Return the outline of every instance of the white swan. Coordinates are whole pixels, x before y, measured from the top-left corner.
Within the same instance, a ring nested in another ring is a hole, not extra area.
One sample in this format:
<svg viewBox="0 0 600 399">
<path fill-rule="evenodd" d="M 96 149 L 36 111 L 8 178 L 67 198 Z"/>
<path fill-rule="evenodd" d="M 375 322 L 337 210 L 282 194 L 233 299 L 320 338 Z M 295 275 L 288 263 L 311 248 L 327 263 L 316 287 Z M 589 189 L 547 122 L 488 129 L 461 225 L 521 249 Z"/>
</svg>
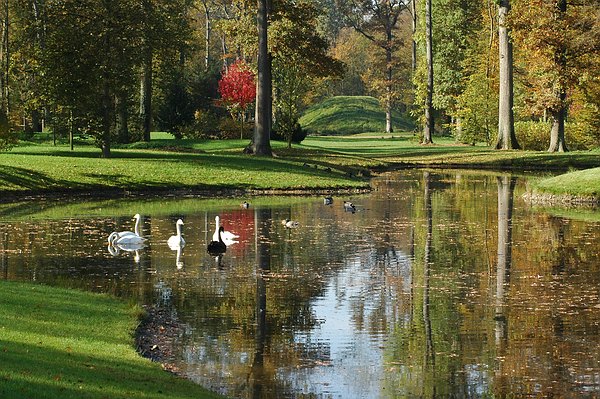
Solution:
<svg viewBox="0 0 600 399">
<path fill-rule="evenodd" d="M 134 236 L 141 237 L 139 227 L 141 216 L 138 214 L 134 214 L 133 218 L 136 222 L 135 221 L 134 231 L 128 231 L 112 232 L 108 237 L 108 243 L 113 245 L 119 242 L 118 239 L 123 238 L 127 236 Z M 134 237 L 129 240 L 125 240 L 120 243 L 125 243 L 140 242 L 139 240 Z"/>
<path fill-rule="evenodd" d="M 231 232 L 222 230 L 219 238 L 219 227 L 221 227 L 220 220 L 219 216 L 216 216 L 215 219 L 216 226 L 213 235 L 212 241 L 217 242 L 221 240 L 228 246 L 238 242 L 236 240 L 240 236 Z"/>
<path fill-rule="evenodd" d="M 283 221 L 282 219 L 282 224 L 287 228 L 295 228 L 299 226 L 299 222 L 288 219 L 284 219 Z"/>
<path fill-rule="evenodd" d="M 181 219 L 178 219 L 176 223 L 176 230 L 177 234 L 170 237 L 167 241 L 168 246 L 172 249 L 176 249 L 176 248 L 185 246 L 185 241 L 183 237 L 182 236 L 182 227 L 184 223 Z"/>
</svg>

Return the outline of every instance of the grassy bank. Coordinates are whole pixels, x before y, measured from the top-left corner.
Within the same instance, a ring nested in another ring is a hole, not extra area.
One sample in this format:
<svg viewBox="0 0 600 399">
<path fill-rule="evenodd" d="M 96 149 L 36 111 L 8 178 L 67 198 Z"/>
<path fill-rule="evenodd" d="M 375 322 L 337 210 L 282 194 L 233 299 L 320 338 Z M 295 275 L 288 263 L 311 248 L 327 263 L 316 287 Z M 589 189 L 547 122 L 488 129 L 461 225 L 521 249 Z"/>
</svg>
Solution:
<svg viewBox="0 0 600 399">
<path fill-rule="evenodd" d="M 565 195 L 579 197 L 584 200 L 589 199 L 600 200 L 600 168 L 592 168 L 584 170 L 572 172 L 536 181 L 532 185 L 532 189 L 535 194 L 546 194 L 560 196 Z"/>
<path fill-rule="evenodd" d="M 0 281 L 0 397 L 4 399 L 39 398 L 51 399 L 112 398 L 214 398 L 221 397 L 206 391 L 193 383 L 163 371 L 159 365 L 139 356 L 134 349 L 132 333 L 138 321 L 135 309 L 107 296 L 35 285 Z"/>
<path fill-rule="evenodd" d="M 148 143 L 139 143 L 113 150 L 111 159 L 102 159 L 98 149 L 90 145 L 78 145 L 73 152 L 65 145 L 54 146 L 43 143 L 24 144 L 0 155 L 0 189 L 4 195 L 42 194 L 57 191 L 99 193 L 183 189 L 216 191 L 221 190 L 276 190 L 355 189 L 368 187 L 369 170 L 418 167 L 464 168 L 502 170 L 566 171 L 571 168 L 580 169 L 600 166 L 600 151 L 575 152 L 556 154 L 528 151 L 497 151 L 485 146 L 469 146 L 457 145 L 449 138 L 434 138 L 435 145 L 422 146 L 409 134 L 377 134 L 373 133 L 350 136 L 310 137 L 289 150 L 283 143 L 272 142 L 275 158 L 255 157 L 242 154 L 242 150 L 247 144 L 247 140 L 175 140 L 164 134 Z"/>
</svg>

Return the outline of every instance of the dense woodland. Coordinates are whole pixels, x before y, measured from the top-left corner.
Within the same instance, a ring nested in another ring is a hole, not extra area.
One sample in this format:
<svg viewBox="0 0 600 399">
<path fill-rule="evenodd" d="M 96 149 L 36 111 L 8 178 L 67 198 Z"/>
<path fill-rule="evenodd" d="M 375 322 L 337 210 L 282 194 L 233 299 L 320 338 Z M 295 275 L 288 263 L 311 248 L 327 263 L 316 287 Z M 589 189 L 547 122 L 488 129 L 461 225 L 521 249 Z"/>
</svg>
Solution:
<svg viewBox="0 0 600 399">
<path fill-rule="evenodd" d="M 435 142 L 435 135 L 452 134 L 458 142 L 471 144 L 482 142 L 498 147 L 556 151 L 591 148 L 600 145 L 600 0 L 499 0 L 288 0 L 251 2 L 244 0 L 3 0 L 1 9 L 0 78 L 0 146 L 9 146 L 17 138 L 45 130 L 65 139 L 76 134 L 94 138 L 106 157 L 113 145 L 150 140 L 150 130 L 170 131 L 175 137 L 203 138 L 253 137 L 254 103 L 240 107 L 221 98 L 219 82 L 241 68 L 231 68 L 235 64 L 270 85 L 257 87 L 258 108 L 268 115 L 265 132 L 270 138 L 302 136 L 298 120 L 305 107 L 335 95 L 373 95 L 387 112 L 386 131 L 393 132 L 391 110 L 411 115 L 421 127 L 418 133 L 424 143 Z M 268 23 L 268 42 L 259 41 L 262 22 Z M 259 67 L 259 48 L 266 45 L 263 68 Z"/>
</svg>

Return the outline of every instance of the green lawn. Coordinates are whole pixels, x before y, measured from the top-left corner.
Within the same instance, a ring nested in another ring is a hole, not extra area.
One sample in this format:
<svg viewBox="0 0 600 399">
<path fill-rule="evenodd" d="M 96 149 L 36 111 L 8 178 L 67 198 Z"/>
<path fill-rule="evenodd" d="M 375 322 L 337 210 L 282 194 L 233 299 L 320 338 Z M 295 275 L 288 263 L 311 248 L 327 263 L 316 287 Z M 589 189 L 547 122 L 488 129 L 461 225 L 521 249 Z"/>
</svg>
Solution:
<svg viewBox="0 0 600 399">
<path fill-rule="evenodd" d="M 528 171 L 562 171 L 600 167 L 600 151 L 578 151 L 555 154 L 531 151 L 498 151 L 482 145 L 474 146 L 456 145 L 451 138 L 434 137 L 434 144 L 424 146 L 418 143 L 411 133 L 379 134 L 375 133 L 346 136 L 312 136 L 290 149 L 282 142 L 272 142 L 275 157 L 271 158 L 243 155 L 242 150 L 247 144 L 247 140 L 174 140 L 170 134 L 155 134 L 151 143 L 137 143 L 113 149 L 111 159 L 100 159 L 100 152 L 95 146 L 78 144 L 72 152 L 66 144 L 54 146 L 46 143 L 24 143 L 0 155 L 0 190 L 5 193 L 24 194 L 68 191 L 91 192 L 105 191 L 132 192 L 151 190 L 182 189 L 218 191 L 223 189 L 248 191 L 275 190 L 355 189 L 368 187 L 369 171 L 396 168 L 425 167 Z"/>
<path fill-rule="evenodd" d="M 166 372 L 159 365 L 139 356 L 133 346 L 133 332 L 138 322 L 139 310 L 108 296 L 37 285 L 0 281 L 0 397 L 4 399 L 40 398 L 49 399 L 79 399 L 192 398 L 197 399 L 222 397 L 208 392 L 196 384 Z"/>
</svg>

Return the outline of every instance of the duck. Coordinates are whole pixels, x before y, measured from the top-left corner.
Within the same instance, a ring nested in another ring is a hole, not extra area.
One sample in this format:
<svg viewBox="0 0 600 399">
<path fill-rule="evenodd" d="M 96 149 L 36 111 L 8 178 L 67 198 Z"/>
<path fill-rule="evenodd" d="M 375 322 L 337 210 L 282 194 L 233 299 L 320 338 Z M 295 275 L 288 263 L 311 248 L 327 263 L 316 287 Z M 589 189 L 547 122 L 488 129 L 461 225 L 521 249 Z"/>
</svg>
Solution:
<svg viewBox="0 0 600 399">
<path fill-rule="evenodd" d="M 247 209 L 251 206 L 250 205 L 247 201 L 243 201 L 240 206 L 242 207 L 240 208 Z"/>
<path fill-rule="evenodd" d="M 356 211 L 356 207 L 352 202 L 348 201 L 344 201 L 343 206 L 344 204 L 344 209 L 345 211 L 354 213 Z"/>
<path fill-rule="evenodd" d="M 217 235 L 217 240 L 214 240 L 209 243 L 207 247 L 207 252 L 212 256 L 219 257 L 217 256 L 221 255 L 227 251 L 227 247 L 222 238 L 222 234 L 224 231 L 224 229 L 221 225 L 216 233 Z"/>
<path fill-rule="evenodd" d="M 332 196 L 328 196 L 324 197 L 324 203 L 325 205 L 329 205 L 333 204 L 333 200 Z"/>
<path fill-rule="evenodd" d="M 235 240 L 240 236 L 228 231 L 223 230 L 220 235 L 221 235 L 221 239 L 226 243 L 231 243 L 230 245 L 238 241 Z M 215 225 L 216 223 L 215 231 L 213 234 L 212 241 L 219 241 L 219 230 L 221 226 L 219 216 L 215 216 Z"/>
<path fill-rule="evenodd" d="M 115 231 L 111 233 L 108 237 L 108 243 L 112 245 L 116 243 L 123 243 L 142 242 L 138 239 L 141 238 L 139 227 L 141 217 L 140 214 L 136 214 L 132 217 L 135 222 L 134 231 L 121 231 L 119 232 Z M 127 236 L 134 236 L 129 239 L 121 241 L 118 240 Z M 142 239 L 143 242 L 146 239 Z"/>
<path fill-rule="evenodd" d="M 185 241 L 183 237 L 182 236 L 182 227 L 184 224 L 182 220 L 183 219 L 178 219 L 176 223 L 176 230 L 177 234 L 170 237 L 167 241 L 168 246 L 172 249 L 174 248 L 181 247 L 185 246 Z"/>
<path fill-rule="evenodd" d="M 299 226 L 299 222 L 288 219 L 284 219 L 283 221 L 282 219 L 282 224 L 287 228 L 295 228 Z"/>
</svg>

